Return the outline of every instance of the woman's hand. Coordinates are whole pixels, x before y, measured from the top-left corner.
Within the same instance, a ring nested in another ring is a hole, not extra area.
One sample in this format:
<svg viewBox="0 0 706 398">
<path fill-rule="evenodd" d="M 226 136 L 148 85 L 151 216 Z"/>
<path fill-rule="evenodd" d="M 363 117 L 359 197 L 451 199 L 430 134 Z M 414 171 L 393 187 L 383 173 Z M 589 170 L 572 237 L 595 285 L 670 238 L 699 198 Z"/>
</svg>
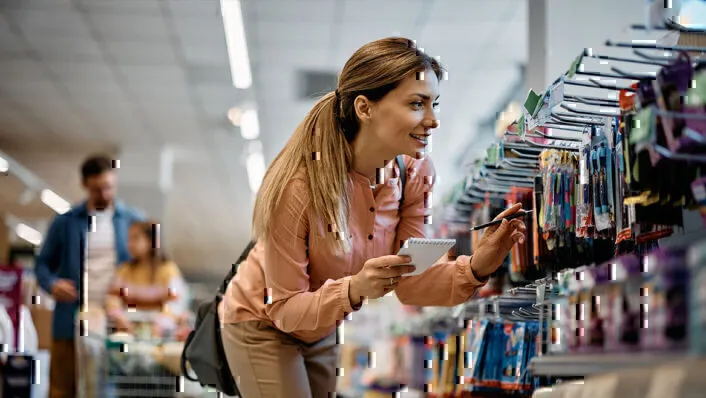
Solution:
<svg viewBox="0 0 706 398">
<path fill-rule="evenodd" d="M 397 286 L 402 275 L 413 272 L 416 268 L 411 265 L 402 265 L 407 264 L 412 260 L 409 256 L 402 256 L 390 255 L 367 260 L 360 272 L 352 277 L 349 286 L 349 297 L 352 306 L 358 305 L 364 297 L 375 299 L 383 296 L 393 290 Z"/>
<path fill-rule="evenodd" d="M 494 226 L 488 227 L 480 240 L 471 260 L 471 269 L 476 277 L 482 279 L 490 275 L 498 269 L 508 255 L 508 253 L 516 243 L 524 243 L 525 239 L 526 227 L 521 217 L 510 221 L 505 220 L 498 226 Z M 500 214 L 493 220 L 497 220 L 512 215 L 518 212 L 523 211 L 519 202 Z"/>
</svg>

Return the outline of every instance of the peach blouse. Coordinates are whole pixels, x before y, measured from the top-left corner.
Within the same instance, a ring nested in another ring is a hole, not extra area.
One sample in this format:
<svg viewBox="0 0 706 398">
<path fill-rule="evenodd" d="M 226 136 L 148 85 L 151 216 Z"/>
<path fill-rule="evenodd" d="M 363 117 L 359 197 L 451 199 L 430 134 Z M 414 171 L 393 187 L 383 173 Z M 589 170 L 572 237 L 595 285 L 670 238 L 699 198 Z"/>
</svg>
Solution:
<svg viewBox="0 0 706 398">
<path fill-rule="evenodd" d="M 434 167 L 430 159 L 417 160 L 405 156 L 407 176 L 403 206 L 399 208 L 401 184 L 396 163 L 393 176 L 375 189 L 371 188 L 368 178 L 355 172 L 350 173 L 353 191 L 349 220 L 352 248 L 347 254 L 333 254 L 323 246 L 323 224 L 313 216 L 310 206 L 306 176 L 303 170 L 287 184 L 284 194 L 273 215 L 276 224 L 267 240 L 257 243 L 228 286 L 220 310 L 222 322 L 227 323 L 256 320 L 272 323 L 276 328 L 305 342 L 316 342 L 332 333 L 345 316 L 353 311 L 348 295 L 350 277 L 359 272 L 368 259 L 397 253 L 402 242 L 411 237 L 424 237 L 424 224 L 430 220 L 432 191 L 435 175 Z M 476 279 L 470 269 L 470 256 L 460 256 L 454 261 L 444 261 L 417 276 L 403 277 L 395 291 L 402 304 L 420 306 L 453 306 L 468 300 L 484 282 Z"/>
</svg>

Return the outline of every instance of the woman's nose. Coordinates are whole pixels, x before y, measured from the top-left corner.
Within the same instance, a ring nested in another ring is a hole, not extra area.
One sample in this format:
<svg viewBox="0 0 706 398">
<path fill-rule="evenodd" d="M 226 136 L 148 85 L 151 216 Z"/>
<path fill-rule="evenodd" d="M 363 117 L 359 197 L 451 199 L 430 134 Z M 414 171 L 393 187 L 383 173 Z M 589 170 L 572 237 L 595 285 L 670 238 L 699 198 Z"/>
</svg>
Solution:
<svg viewBox="0 0 706 398">
<path fill-rule="evenodd" d="M 439 120 L 435 117 L 433 117 L 425 119 L 424 127 L 431 129 L 435 129 L 438 128 L 439 124 Z"/>
</svg>

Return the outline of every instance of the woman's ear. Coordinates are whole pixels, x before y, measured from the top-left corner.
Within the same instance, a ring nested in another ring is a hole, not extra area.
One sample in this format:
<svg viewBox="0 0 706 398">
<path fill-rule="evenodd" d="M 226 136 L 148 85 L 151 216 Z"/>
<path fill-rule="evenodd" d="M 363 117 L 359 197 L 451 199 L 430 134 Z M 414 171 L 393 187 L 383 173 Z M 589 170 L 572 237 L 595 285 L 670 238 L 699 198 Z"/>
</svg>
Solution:
<svg viewBox="0 0 706 398">
<path fill-rule="evenodd" d="M 356 115 L 359 120 L 360 120 L 361 124 L 368 122 L 371 116 L 372 112 L 372 102 L 363 95 L 358 95 L 355 99 L 353 104 Z"/>
</svg>

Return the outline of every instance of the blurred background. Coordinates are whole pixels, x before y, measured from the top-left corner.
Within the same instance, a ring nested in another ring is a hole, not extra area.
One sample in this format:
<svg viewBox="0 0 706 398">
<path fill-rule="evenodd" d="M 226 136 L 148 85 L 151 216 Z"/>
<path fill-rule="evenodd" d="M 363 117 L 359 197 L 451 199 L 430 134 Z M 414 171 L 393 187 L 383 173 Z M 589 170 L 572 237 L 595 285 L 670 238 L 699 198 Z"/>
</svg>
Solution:
<svg viewBox="0 0 706 398">
<path fill-rule="evenodd" d="M 194 298 L 208 298 L 250 239 L 253 198 L 267 166 L 320 95 L 335 89 L 338 73 L 349 56 L 361 45 L 382 37 L 399 35 L 411 38 L 448 68 L 448 79 L 441 84 L 440 126 L 433 138 L 431 154 L 439 177 L 435 192 L 435 225 L 444 218 L 442 200 L 464 176 L 467 166 L 487 149 L 503 121 L 514 121 L 529 89 L 545 90 L 584 48 L 599 49 L 607 38 L 622 39 L 630 23 L 644 23 L 649 13 L 642 0 L 53 0 L 1 0 L 0 5 L 0 215 L 0 263 L 9 261 L 7 254 L 31 251 L 40 246 L 50 220 L 84 198 L 79 176 L 79 165 L 88 154 L 106 153 L 119 161 L 118 197 L 161 221 L 164 246 L 181 270 Z M 680 11 L 693 24 L 706 24 L 704 1 L 682 1 Z"/>
</svg>

